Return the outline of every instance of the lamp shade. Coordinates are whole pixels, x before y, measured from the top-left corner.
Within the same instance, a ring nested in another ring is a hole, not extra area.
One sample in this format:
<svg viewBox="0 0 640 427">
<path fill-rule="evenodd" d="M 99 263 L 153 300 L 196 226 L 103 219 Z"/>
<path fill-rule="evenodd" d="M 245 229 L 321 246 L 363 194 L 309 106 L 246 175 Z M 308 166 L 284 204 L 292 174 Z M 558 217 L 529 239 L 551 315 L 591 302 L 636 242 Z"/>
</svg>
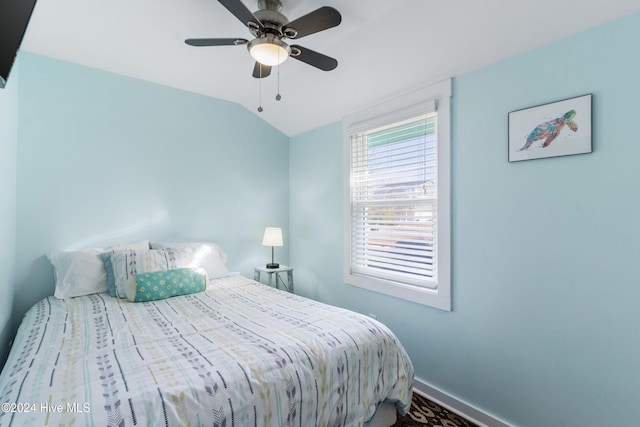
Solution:
<svg viewBox="0 0 640 427">
<path fill-rule="evenodd" d="M 282 232 L 281 228 L 271 227 L 266 227 L 264 235 L 262 245 L 267 246 L 283 246 Z"/>
</svg>

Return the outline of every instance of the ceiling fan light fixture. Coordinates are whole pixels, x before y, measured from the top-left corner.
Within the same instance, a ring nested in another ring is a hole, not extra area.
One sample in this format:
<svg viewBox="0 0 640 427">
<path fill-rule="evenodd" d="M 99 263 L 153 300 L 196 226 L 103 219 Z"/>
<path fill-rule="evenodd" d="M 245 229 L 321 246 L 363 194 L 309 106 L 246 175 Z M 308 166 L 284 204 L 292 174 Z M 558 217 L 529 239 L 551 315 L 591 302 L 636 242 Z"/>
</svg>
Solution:
<svg viewBox="0 0 640 427">
<path fill-rule="evenodd" d="M 251 55 L 255 60 L 264 65 L 271 66 L 279 65 L 287 59 L 291 51 L 290 47 L 287 44 L 276 38 L 270 37 L 262 37 L 252 40 L 247 46 Z"/>
</svg>

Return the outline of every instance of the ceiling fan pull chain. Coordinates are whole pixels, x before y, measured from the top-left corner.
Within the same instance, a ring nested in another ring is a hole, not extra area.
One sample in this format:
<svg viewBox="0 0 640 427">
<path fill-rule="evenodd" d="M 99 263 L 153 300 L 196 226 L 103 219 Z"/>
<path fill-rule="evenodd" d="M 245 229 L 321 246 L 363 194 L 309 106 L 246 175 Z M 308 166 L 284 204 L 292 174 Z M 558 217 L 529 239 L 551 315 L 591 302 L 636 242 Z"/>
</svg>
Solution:
<svg viewBox="0 0 640 427">
<path fill-rule="evenodd" d="M 276 101 L 280 101 L 282 97 L 281 98 L 280 91 L 280 61 L 278 61 L 279 63 L 277 66 L 277 93 L 276 98 L 275 96 Z M 278 58 L 279 60 L 280 53 L 279 51 L 278 54 Z"/>
<path fill-rule="evenodd" d="M 260 114 L 263 110 L 261 103 L 262 105 L 262 64 L 260 64 L 259 67 L 260 72 L 259 85 L 259 104 L 258 111 Z"/>
</svg>

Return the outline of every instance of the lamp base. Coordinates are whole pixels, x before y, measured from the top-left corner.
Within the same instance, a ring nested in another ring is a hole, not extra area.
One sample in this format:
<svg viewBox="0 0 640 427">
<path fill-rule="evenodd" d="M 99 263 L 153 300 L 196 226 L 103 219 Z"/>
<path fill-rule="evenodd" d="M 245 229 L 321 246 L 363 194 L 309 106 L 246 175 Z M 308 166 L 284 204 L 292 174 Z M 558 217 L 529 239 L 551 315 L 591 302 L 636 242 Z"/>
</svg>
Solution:
<svg viewBox="0 0 640 427">
<path fill-rule="evenodd" d="M 271 269 L 275 269 L 280 267 L 281 266 L 277 263 L 268 263 L 266 266 L 266 268 Z"/>
</svg>

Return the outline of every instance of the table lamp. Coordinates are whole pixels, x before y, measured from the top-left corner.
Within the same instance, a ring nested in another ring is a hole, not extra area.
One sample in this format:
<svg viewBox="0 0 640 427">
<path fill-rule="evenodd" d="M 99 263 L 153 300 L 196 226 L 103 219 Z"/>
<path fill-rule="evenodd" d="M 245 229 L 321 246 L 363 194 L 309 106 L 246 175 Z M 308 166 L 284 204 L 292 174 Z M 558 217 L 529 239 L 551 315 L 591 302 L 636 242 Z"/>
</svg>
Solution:
<svg viewBox="0 0 640 427">
<path fill-rule="evenodd" d="M 274 262 L 274 246 L 283 246 L 282 232 L 281 228 L 271 227 L 266 227 L 264 235 L 262 245 L 272 247 L 272 262 L 267 264 L 266 267 L 272 269 L 279 268 L 279 264 Z"/>
</svg>

